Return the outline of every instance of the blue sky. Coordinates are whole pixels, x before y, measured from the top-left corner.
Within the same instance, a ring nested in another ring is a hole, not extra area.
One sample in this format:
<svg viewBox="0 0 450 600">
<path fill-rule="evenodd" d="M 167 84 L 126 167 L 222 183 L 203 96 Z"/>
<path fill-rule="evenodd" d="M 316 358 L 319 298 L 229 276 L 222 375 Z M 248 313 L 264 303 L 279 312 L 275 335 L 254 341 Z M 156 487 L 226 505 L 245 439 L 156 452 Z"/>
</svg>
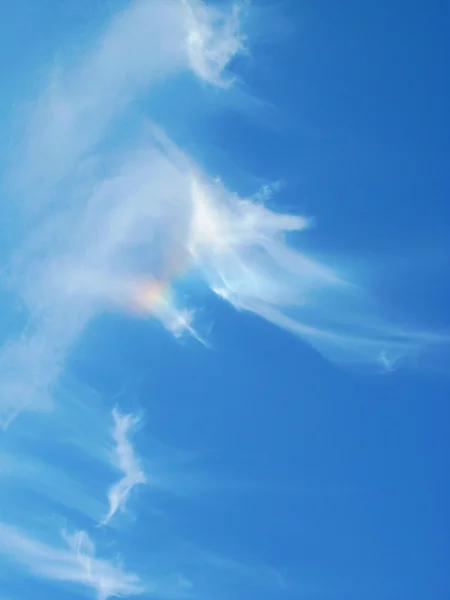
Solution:
<svg viewBox="0 0 450 600">
<path fill-rule="evenodd" d="M 1 208 L 0 333 L 0 600 L 138 597 L 151 600 L 280 600 L 416 600 L 449 598 L 449 342 L 449 160 L 450 156 L 447 2 L 293 0 L 232 3 L 194 0 L 16 1 L 5 8 L 0 27 Z"/>
</svg>

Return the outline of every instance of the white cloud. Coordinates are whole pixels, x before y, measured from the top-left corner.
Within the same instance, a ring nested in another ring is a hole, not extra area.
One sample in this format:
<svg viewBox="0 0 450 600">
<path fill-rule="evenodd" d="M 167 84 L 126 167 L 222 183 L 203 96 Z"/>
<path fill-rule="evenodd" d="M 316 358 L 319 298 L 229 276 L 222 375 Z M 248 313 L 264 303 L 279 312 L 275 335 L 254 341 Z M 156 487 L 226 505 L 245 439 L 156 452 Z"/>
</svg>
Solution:
<svg viewBox="0 0 450 600">
<path fill-rule="evenodd" d="M 223 72 L 227 65 L 233 57 L 244 50 L 244 38 L 241 32 L 241 18 L 242 5 L 234 4 L 228 14 L 212 8 L 197 0 L 181 0 L 188 10 L 189 33 L 187 39 L 188 56 L 190 61 L 191 67 L 198 77 L 208 82 L 221 87 L 228 87 L 234 79 L 223 79 Z"/>
<path fill-rule="evenodd" d="M 25 209 L 17 246 L 8 268 L 8 285 L 20 295 L 29 315 L 29 323 L 21 336 L 0 351 L 0 425 L 6 426 L 23 409 L 43 410 L 51 406 L 52 386 L 64 367 L 67 354 L 93 317 L 104 307 L 104 298 L 112 296 L 117 302 L 130 297 L 137 285 L 127 263 L 127 249 L 146 235 L 145 226 L 151 224 L 151 210 L 160 210 L 160 204 L 146 202 L 150 194 L 171 201 L 171 194 L 180 195 L 183 178 L 159 151 L 147 153 L 145 168 L 157 175 L 153 184 L 142 168 L 144 161 L 135 153 L 136 166 L 129 161 L 111 177 L 110 156 L 101 145 L 118 119 L 142 93 L 147 94 L 158 81 L 190 69 L 197 78 L 214 85 L 223 85 L 221 75 L 231 57 L 242 48 L 237 10 L 222 12 L 199 1 L 165 0 L 137 0 L 113 18 L 95 43 L 76 59 L 59 65 L 52 73 L 26 128 L 24 157 L 17 164 L 16 204 Z M 161 302 L 157 308 L 159 318 L 176 336 L 187 330 L 195 334 L 190 325 L 192 314 L 189 309 L 175 310 L 171 302 Z M 113 142 L 113 154 L 121 154 L 120 142 Z"/>
<path fill-rule="evenodd" d="M 392 325 L 370 312 L 361 300 L 359 289 L 337 271 L 298 250 L 301 231 L 308 227 L 309 220 L 299 216 L 274 212 L 260 202 L 230 193 L 221 182 L 212 180 L 191 160 L 166 140 L 148 138 L 146 144 L 127 154 L 120 169 L 96 185 L 87 199 L 64 219 L 57 218 L 52 225 L 60 238 L 51 248 L 44 261 L 37 261 L 32 267 L 34 285 L 23 292 L 29 307 L 43 322 L 38 337 L 19 342 L 19 355 L 24 355 L 20 370 L 26 374 L 20 380 L 19 393 L 25 385 L 33 402 L 37 402 L 36 390 L 47 390 L 72 343 L 92 316 L 114 304 L 130 311 L 136 310 L 159 319 L 174 334 L 195 333 L 193 305 L 185 306 L 176 293 L 176 279 L 189 270 L 197 271 L 212 291 L 239 309 L 250 311 L 302 337 L 329 358 L 338 362 L 363 362 L 390 369 L 398 359 L 416 355 L 428 345 L 448 342 L 446 337 Z M 7 375 L 1 385 L 13 390 L 17 380 Z M 288 235 L 297 232 L 297 248 L 288 245 Z M 50 219 L 43 244 L 47 244 Z"/>
<path fill-rule="evenodd" d="M 111 597 L 137 595 L 145 591 L 138 576 L 127 572 L 119 565 L 95 556 L 95 548 L 91 540 L 85 532 L 79 531 L 72 535 L 65 535 L 67 546 L 60 544 L 53 545 L 32 537 L 15 528 L 0 522 L 0 553 L 7 557 L 14 564 L 26 569 L 33 575 L 60 582 L 75 584 L 81 587 L 85 592 L 94 591 L 99 600 L 106 600 Z"/>
<path fill-rule="evenodd" d="M 21 179 L 33 187 L 33 203 L 39 217 L 27 222 L 27 234 L 12 263 L 10 283 L 21 296 L 29 313 L 30 325 L 23 335 L 0 352 L 1 400 L 0 418 L 5 426 L 23 408 L 41 409 L 49 407 L 52 385 L 64 367 L 67 354 L 93 317 L 112 303 L 156 317 L 177 336 L 186 331 L 202 339 L 194 327 L 194 308 L 176 297 L 174 281 L 188 269 L 199 272 L 211 290 L 239 309 L 250 311 L 304 338 L 328 357 L 339 362 L 366 362 L 389 368 L 405 356 L 414 356 L 430 344 L 448 342 L 446 337 L 394 326 L 371 314 L 359 300 L 357 288 L 336 271 L 302 252 L 298 233 L 295 247 L 289 245 L 288 236 L 307 228 L 309 221 L 301 216 L 278 213 L 265 207 L 261 198 L 241 198 L 207 175 L 162 134 L 148 134 L 145 143 L 134 144 L 132 150 L 121 140 L 115 140 L 112 157 L 102 142 L 106 139 L 111 126 L 141 92 L 145 92 L 160 79 L 190 68 L 200 80 L 224 86 L 223 70 L 243 45 L 238 8 L 223 12 L 194 0 L 144 0 L 132 3 L 112 21 L 92 49 L 71 68 L 61 68 L 38 103 L 27 134 L 28 158 L 21 166 Z"/>
<path fill-rule="evenodd" d="M 0 494 L 2 498 L 2 507 L 4 512 L 14 510 L 15 498 L 20 496 L 23 503 L 33 506 L 33 510 L 37 512 L 37 498 L 41 498 L 40 504 L 45 506 L 49 500 L 57 505 L 62 513 L 75 510 L 83 517 L 87 517 L 94 522 L 100 519 L 104 509 L 104 505 L 99 495 L 90 483 L 90 478 L 85 472 L 80 479 L 68 469 L 64 460 L 67 456 L 59 456 L 59 460 L 50 462 L 34 456 L 34 452 L 30 451 L 19 457 L 16 452 L 0 454 Z"/>
<path fill-rule="evenodd" d="M 137 425 L 138 419 L 132 415 L 122 415 L 114 408 L 113 415 L 115 425 L 113 433 L 115 444 L 112 460 L 116 467 L 123 473 L 123 477 L 109 489 L 108 495 L 109 503 L 109 509 L 108 513 L 102 523 L 106 525 L 118 510 L 124 510 L 131 491 L 134 486 L 146 483 L 147 479 L 135 455 L 134 450 L 129 439 L 130 430 Z"/>
<path fill-rule="evenodd" d="M 134 486 L 148 482 L 129 437 L 137 418 L 114 411 L 113 448 L 98 423 L 105 413 L 84 413 L 84 407 L 58 412 L 53 387 L 64 372 L 71 350 L 95 317 L 113 306 L 159 320 L 176 337 L 186 332 L 202 340 L 200 324 L 195 323 L 195 297 L 188 302 L 177 291 L 177 279 L 193 270 L 210 290 L 240 310 L 249 311 L 303 338 L 326 356 L 338 362 L 368 362 L 390 370 L 404 356 L 414 356 L 427 345 L 448 342 L 444 336 L 394 326 L 366 310 L 356 286 L 338 271 L 302 251 L 301 236 L 310 219 L 269 209 L 267 188 L 248 199 L 230 191 L 221 181 L 213 178 L 155 127 L 147 127 L 143 135 L 116 135 L 124 117 L 130 117 L 132 104 L 163 80 L 189 70 L 200 82 L 224 88 L 234 81 L 226 70 L 235 55 L 244 50 L 240 9 L 219 10 L 196 0 L 136 0 L 112 20 L 94 45 L 70 65 L 60 65 L 53 72 L 26 129 L 25 156 L 19 163 L 18 203 L 26 207 L 17 251 L 11 260 L 8 283 L 22 300 L 29 319 L 21 334 L 0 350 L 0 425 L 6 426 L 23 410 L 53 410 L 51 435 L 83 451 L 89 459 L 117 469 L 122 477 L 108 490 L 108 509 L 102 523 L 109 523 L 117 512 L 124 509 Z M 115 596 L 153 592 L 161 597 L 176 598 L 192 595 L 192 581 L 179 574 L 159 584 L 144 585 L 138 576 L 126 572 L 120 564 L 96 557 L 94 545 L 84 531 L 65 536 L 66 543 L 51 543 L 0 522 L 0 553 L 35 576 L 79 585 L 102 600 Z M 26 452 L 32 453 L 24 441 L 24 456 L 5 456 L 11 469 L 24 467 L 20 479 L 39 493 L 93 519 L 99 516 L 98 498 L 86 483 L 93 474 L 83 472 L 83 485 L 69 477 L 57 478 L 66 457 L 54 468 L 46 468 L 38 456 L 26 464 Z M 240 564 L 210 556 L 199 561 L 200 569 L 229 578 L 273 581 L 282 589 L 283 580 L 269 570 L 249 570 Z M 155 478 L 155 488 L 170 491 L 176 488 L 167 472 Z M 139 130 L 143 117 L 131 119 Z"/>
<path fill-rule="evenodd" d="M 123 305 L 133 305 L 154 315 L 173 331 L 192 330 L 191 320 L 183 319 L 185 309 L 180 309 L 170 293 L 173 281 L 186 270 L 193 270 L 200 274 L 211 290 L 240 309 L 250 311 L 302 337 L 331 360 L 343 363 L 367 363 L 389 370 L 399 360 L 416 356 L 427 347 L 448 343 L 447 336 L 392 324 L 370 311 L 362 299 L 361 290 L 338 271 L 301 252 L 299 236 L 296 247 L 288 245 L 288 235 L 308 228 L 309 220 L 300 216 L 273 212 L 256 199 L 246 199 L 228 191 L 220 181 L 212 180 L 168 139 L 158 133 L 153 141 L 149 141 L 146 151 L 129 156 L 120 176 L 105 184 L 111 195 L 108 200 L 110 213 L 122 227 L 108 230 L 110 247 L 121 257 L 112 260 L 113 253 L 104 254 L 108 259 L 101 271 L 107 274 L 98 293 L 123 294 Z M 137 250 L 159 258 L 143 272 L 135 262 Z M 121 188 L 129 190 L 127 209 L 120 204 Z M 117 266 L 122 260 L 123 272 Z M 100 211 L 104 218 L 109 211 Z"/>
<path fill-rule="evenodd" d="M 81 166 L 80 159 L 92 152 L 115 117 L 140 95 L 162 80 L 190 68 L 198 78 L 214 85 L 223 85 L 222 73 L 231 58 L 242 49 L 239 12 L 237 7 L 227 13 L 211 7 L 198 0 L 135 0 L 112 20 L 96 43 L 86 51 L 86 58 L 69 66 L 60 65 L 52 72 L 48 86 L 39 101 L 27 132 L 27 163 L 20 166 L 20 179 L 45 187 L 34 191 L 42 205 L 43 199 L 42 192 L 48 193 L 47 185 L 55 183 L 76 167 L 79 174 Z"/>
</svg>

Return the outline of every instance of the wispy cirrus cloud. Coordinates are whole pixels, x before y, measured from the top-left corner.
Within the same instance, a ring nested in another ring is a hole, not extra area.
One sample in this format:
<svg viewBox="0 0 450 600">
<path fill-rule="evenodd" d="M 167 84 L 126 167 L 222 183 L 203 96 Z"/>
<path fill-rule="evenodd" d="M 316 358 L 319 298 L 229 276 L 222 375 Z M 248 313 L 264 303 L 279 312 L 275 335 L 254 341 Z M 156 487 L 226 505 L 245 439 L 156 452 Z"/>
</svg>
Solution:
<svg viewBox="0 0 450 600">
<path fill-rule="evenodd" d="M 113 18 L 100 37 L 81 57 L 60 65 L 49 75 L 49 81 L 30 116 L 23 145 L 23 155 L 18 161 L 14 200 L 21 222 L 6 272 L 6 284 L 19 296 L 28 313 L 28 323 L 19 337 L 4 346 L 0 353 L 1 392 L 0 417 L 4 427 L 24 408 L 35 409 L 51 408 L 51 388 L 61 371 L 71 347 L 98 311 L 105 295 L 129 296 L 128 288 L 135 286 L 134 274 L 126 271 L 122 259 L 145 232 L 142 225 L 134 241 L 131 236 L 139 219 L 148 224 L 153 207 L 146 206 L 145 199 L 154 194 L 161 199 L 170 197 L 173 166 L 159 152 L 147 152 L 147 169 L 157 176 L 151 187 L 140 169 L 142 158 L 139 152 L 133 155 L 138 165 L 119 166 L 113 156 L 126 154 L 127 147 L 120 150 L 121 141 L 115 140 L 114 125 L 141 94 L 147 94 L 158 82 L 183 72 L 192 72 L 194 76 L 211 85 L 221 85 L 223 72 L 232 56 L 242 48 L 238 13 L 233 8 L 223 11 L 210 7 L 199 1 L 163 0 L 142 0 L 134 2 Z M 189 328 L 190 311 L 173 311 L 168 304 L 159 308 L 160 319 L 176 334 Z M 112 289 L 119 279 L 111 276 L 112 265 L 115 260 L 121 273 L 120 288 Z M 180 175 L 175 173 L 174 184 L 180 195 Z M 110 140 L 112 150 L 108 151 L 101 143 Z"/>
<path fill-rule="evenodd" d="M 131 120 L 141 133 L 118 137 L 115 128 L 134 102 L 164 79 L 190 70 L 198 80 L 225 88 L 230 79 L 224 72 L 231 59 L 244 48 L 239 7 L 220 10 L 194 0 L 144 0 L 132 3 L 113 19 L 83 58 L 59 68 L 39 100 L 27 130 L 25 159 L 20 164 L 20 204 L 29 207 L 10 264 L 8 284 L 19 296 L 28 313 L 28 324 L 19 338 L 6 345 L 0 353 L 0 365 L 2 398 L 0 414 L 4 426 L 24 408 L 43 409 L 51 407 L 51 389 L 61 372 L 70 349 L 94 317 L 113 304 L 154 316 L 177 337 L 187 331 L 203 341 L 201 327 L 194 325 L 195 299 L 188 305 L 177 298 L 176 281 L 187 272 L 196 272 L 211 291 L 240 310 L 250 311 L 303 338 L 330 359 L 342 363 L 372 364 L 388 370 L 405 358 L 416 357 L 426 348 L 447 344 L 448 338 L 411 325 L 395 325 L 369 310 L 361 299 L 357 282 L 303 252 L 301 236 L 310 219 L 269 209 L 259 197 L 243 198 L 208 173 L 158 129 L 142 127 L 145 115 L 136 110 Z"/>
<path fill-rule="evenodd" d="M 67 375 L 71 354 L 94 318 L 112 309 L 157 319 L 173 336 L 192 335 L 203 341 L 202 320 L 196 318 L 196 288 L 188 301 L 178 285 L 186 274 L 194 274 L 197 283 L 239 310 L 251 312 L 295 334 L 335 362 L 373 364 L 389 370 L 401 359 L 417 355 L 428 346 L 447 344 L 448 338 L 417 327 L 396 325 L 368 309 L 356 283 L 338 267 L 324 264 L 303 250 L 301 238 L 311 219 L 274 208 L 265 190 L 248 197 L 228 189 L 225 177 L 218 179 L 162 132 L 139 102 L 161 82 L 184 73 L 208 87 L 228 88 L 234 80 L 226 68 L 246 44 L 241 29 L 242 10 L 235 6 L 214 8 L 198 0 L 141 0 L 130 3 L 112 19 L 95 43 L 77 58 L 54 68 L 28 122 L 12 198 L 21 220 L 7 271 L 7 284 L 22 305 L 25 324 L 17 337 L 6 342 L 0 352 L 0 424 L 6 427 L 25 410 L 48 412 L 52 427 L 45 432 L 58 444 L 47 443 L 42 457 L 33 456 L 33 444 L 23 440 L 24 455 L 18 456 L 13 444 L 7 448 L 6 463 L 11 471 L 24 465 L 22 480 L 33 486 L 36 492 L 89 519 L 109 523 L 126 504 L 134 486 L 150 481 L 135 454 L 130 435 L 137 422 L 134 416 L 114 410 L 112 437 L 106 423 L 110 417 L 106 410 L 88 415 L 82 401 L 71 412 L 57 410 L 64 399 L 55 394 L 55 384 Z M 82 530 L 54 543 L 26 532 L 23 528 L 0 523 L 0 552 L 12 563 L 39 577 L 77 585 L 105 600 L 114 596 L 153 593 L 156 597 L 181 598 L 194 594 L 192 580 L 179 573 L 177 561 L 159 570 L 171 575 L 152 584 L 126 572 L 118 563 L 97 558 L 93 542 Z M 206 587 L 211 591 L 220 572 L 225 586 L 231 572 L 238 579 L 268 579 L 282 589 L 283 579 L 266 570 L 249 571 L 244 565 L 210 556 L 199 561 L 194 571 L 208 569 Z M 104 500 L 106 486 L 93 484 L 98 462 L 100 470 L 113 467 L 122 476 L 106 493 L 109 507 L 99 516 L 99 487 Z M 62 461 L 53 468 L 42 466 L 50 454 Z M 164 474 L 159 478 L 161 488 L 177 487 Z M 68 466 L 63 480 L 66 490 L 58 490 L 58 474 Z M 24 422 L 19 421 L 5 433 L 12 438 Z M 84 473 L 83 486 L 76 480 L 75 471 Z M 91 479 L 80 467 L 88 460 Z M 185 89 L 180 81 L 180 102 Z M 79 450 L 83 462 L 73 457 Z M 35 459 L 27 464 L 27 453 Z"/>
<path fill-rule="evenodd" d="M 32 514 L 47 505 L 64 519 L 79 519 L 92 525 L 101 521 L 107 509 L 105 493 L 117 469 L 114 459 L 115 442 L 111 434 L 111 413 L 103 398 L 88 387 L 65 377 L 53 390 L 52 396 L 54 403 L 51 411 L 37 413 L 27 412 L 22 413 L 19 420 L 2 433 L 0 448 L 0 490 L 2 513 L 20 523 L 23 516 L 27 514 L 27 505 L 33 506 Z M 14 500 L 17 495 L 23 499 L 21 504 L 17 505 Z"/>
<path fill-rule="evenodd" d="M 34 188 L 33 200 L 41 209 L 49 190 L 48 184 L 55 185 L 68 175 L 73 175 L 73 169 L 82 170 L 81 160 L 93 151 L 106 133 L 113 120 L 141 95 L 166 78 L 175 76 L 181 72 L 191 70 L 201 81 L 218 86 L 226 85 L 227 79 L 223 72 L 234 55 L 243 49 L 239 4 L 224 10 L 212 7 L 199 0 L 138 0 L 132 2 L 114 17 L 99 38 L 86 52 L 85 57 L 56 65 L 49 75 L 49 80 L 31 116 L 25 143 L 25 162 L 20 164 L 20 181 L 33 185 L 40 184 L 40 189 Z"/>
<path fill-rule="evenodd" d="M 53 544 L 43 541 L 15 528 L 0 522 L 0 553 L 10 561 L 12 566 L 23 568 L 33 575 L 62 583 L 75 585 L 82 591 L 90 595 L 93 590 L 99 600 L 106 600 L 112 597 L 136 595 L 143 593 L 145 589 L 137 575 L 127 572 L 118 564 L 95 556 L 95 547 L 88 535 L 84 531 L 79 531 L 73 534 L 64 534 L 66 545 L 62 542 Z"/>
<path fill-rule="evenodd" d="M 58 461 L 50 461 L 35 457 L 32 452 L 25 452 L 21 455 L 15 452 L 9 453 L 5 451 L 0 456 L 0 493 L 3 497 L 2 507 L 4 512 L 14 512 L 14 499 L 18 496 L 35 510 L 39 507 L 50 505 L 58 510 L 59 514 L 73 514 L 93 522 L 100 520 L 104 510 L 104 503 L 99 492 L 87 476 L 81 477 L 76 473 L 67 468 L 67 455 L 61 454 Z M 90 466 L 93 472 L 100 471 L 101 466 L 94 463 Z"/>
<path fill-rule="evenodd" d="M 196 273 L 212 291 L 239 309 L 250 311 L 300 336 L 333 361 L 344 363 L 367 363 L 389 370 L 399 360 L 417 356 L 423 349 L 449 344 L 447 336 L 408 326 L 394 324 L 369 309 L 357 284 L 344 274 L 301 251 L 301 234 L 310 225 L 310 219 L 297 215 L 280 213 L 270 209 L 258 198 L 243 198 L 229 191 L 222 182 L 211 178 L 160 131 L 152 129 L 143 147 L 128 155 L 119 173 L 103 182 L 91 199 L 90 212 L 77 239 L 85 239 L 83 248 L 93 248 L 88 261 L 77 262 L 78 292 L 102 302 L 108 299 L 153 315 L 175 334 L 194 331 L 192 309 L 176 302 L 176 280 L 188 272 Z M 128 193 L 127 206 L 121 203 L 125 189 Z M 99 247 L 101 261 L 93 272 Z M 95 235 L 104 228 L 105 233 L 98 242 Z M 297 241 L 294 245 L 289 243 L 295 233 Z M 70 268 L 64 271 L 74 280 Z"/>
<path fill-rule="evenodd" d="M 113 410 L 114 427 L 113 436 L 115 443 L 113 454 L 112 462 L 121 472 L 124 476 L 108 490 L 109 510 L 102 523 L 107 524 L 118 510 L 124 510 L 132 488 L 140 484 L 146 484 L 147 478 L 138 462 L 133 448 L 129 438 L 132 428 L 138 424 L 138 418 L 130 414 L 126 415 L 120 414 L 117 409 Z"/>
<path fill-rule="evenodd" d="M 201 2 L 197 0 L 182 0 L 189 14 L 188 20 L 189 32 L 187 40 L 188 57 L 192 69 L 200 79 L 221 87 L 227 87 L 233 83 L 233 78 L 224 78 L 223 72 L 231 58 L 244 50 L 244 37 L 241 31 L 241 17 L 244 5 L 233 4 L 231 10 L 225 18 L 221 11 L 207 7 Z"/>
</svg>

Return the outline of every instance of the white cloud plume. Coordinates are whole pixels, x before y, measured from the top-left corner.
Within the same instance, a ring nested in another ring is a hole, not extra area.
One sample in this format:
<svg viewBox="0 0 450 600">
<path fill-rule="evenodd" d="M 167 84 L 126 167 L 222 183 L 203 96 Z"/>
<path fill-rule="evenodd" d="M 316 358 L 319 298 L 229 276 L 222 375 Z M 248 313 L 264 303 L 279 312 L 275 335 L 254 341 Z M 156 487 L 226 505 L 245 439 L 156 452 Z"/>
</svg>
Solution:
<svg viewBox="0 0 450 600">
<path fill-rule="evenodd" d="M 132 103 L 150 92 L 160 81 L 189 70 L 200 82 L 226 89 L 234 80 L 226 70 L 235 55 L 245 49 L 238 6 L 218 10 L 198 0 L 136 0 L 114 18 L 90 50 L 72 64 L 56 68 L 27 126 L 24 157 L 19 163 L 20 182 L 14 190 L 24 211 L 17 250 L 11 260 L 7 284 L 20 298 L 29 320 L 20 335 L 0 349 L 0 424 L 7 426 L 22 409 L 53 410 L 54 436 L 77 438 L 77 448 L 119 470 L 123 477 L 108 490 L 109 509 L 102 522 L 106 525 L 125 505 L 134 486 L 148 482 L 129 438 L 136 417 L 114 411 L 113 451 L 105 457 L 103 432 L 86 430 L 89 419 L 82 410 L 74 411 L 82 421 L 67 427 L 68 415 L 55 410 L 54 385 L 65 371 L 69 353 L 94 317 L 113 306 L 155 318 L 177 337 L 186 332 L 200 338 L 201 324 L 195 322 L 195 289 L 188 304 L 177 287 L 177 280 L 187 272 L 194 272 L 211 291 L 240 310 L 249 311 L 302 337 L 326 356 L 338 362 L 366 362 L 390 369 L 403 357 L 414 356 L 429 345 L 447 343 L 447 337 L 394 325 L 371 313 L 361 301 L 357 286 L 339 272 L 301 251 L 301 234 L 309 226 L 309 218 L 268 209 L 266 190 L 250 198 L 241 197 L 214 178 L 155 127 L 148 126 L 143 135 L 116 134 L 126 116 L 140 129 L 143 118 L 130 118 Z M 97 558 L 91 539 L 83 532 L 65 536 L 67 544 L 51 544 L 0 522 L 0 552 L 12 562 L 41 577 L 82 586 L 102 599 L 151 591 L 161 597 L 182 598 L 191 594 L 191 581 L 181 576 L 172 583 L 149 587 L 116 563 Z M 98 496 L 88 501 L 92 491 L 64 479 L 67 489 L 58 491 L 56 481 L 61 464 L 46 471 L 37 457 L 21 478 L 33 480 L 36 491 L 92 519 L 98 515 Z M 210 559 L 209 568 L 240 576 L 248 572 L 235 563 Z M 20 466 L 24 457 L 7 457 L 13 469 Z"/>
<path fill-rule="evenodd" d="M 223 593 L 224 589 L 233 590 L 235 594 L 244 587 L 258 588 L 282 592 L 286 586 L 281 574 L 269 568 L 252 566 L 199 550 L 191 545 L 173 548 L 168 554 L 164 546 L 160 551 L 150 548 L 148 553 L 145 577 L 126 571 L 120 559 L 110 560 L 98 557 L 93 541 L 85 531 L 68 532 L 63 530 L 57 540 L 41 533 L 33 535 L 0 520 L 0 555 L 9 568 L 30 576 L 43 579 L 89 597 L 93 595 L 99 600 L 111 598 L 144 595 L 149 598 L 158 598 L 168 600 L 183 600 L 193 598 L 207 598 Z"/>
<path fill-rule="evenodd" d="M 239 309 L 250 311 L 302 337 L 330 359 L 343 363 L 366 363 L 389 369 L 399 360 L 416 356 L 427 347 L 448 343 L 446 336 L 394 325 L 371 313 L 360 299 L 359 289 L 335 270 L 298 250 L 301 232 L 308 226 L 308 218 L 274 212 L 260 202 L 230 193 L 222 183 L 211 179 L 192 161 L 166 139 L 157 136 L 127 156 L 120 169 L 96 185 L 87 199 L 66 217 L 54 219 L 53 226 L 60 236 L 43 260 L 33 264 L 34 285 L 24 293 L 28 306 L 42 319 L 41 330 L 33 337 L 21 340 L 13 355 L 25 356 L 19 369 L 27 375 L 11 382 L 9 354 L 2 356 L 9 372 L 1 383 L 5 390 L 18 389 L 18 394 L 27 393 L 36 404 L 40 390 L 44 397 L 70 345 L 92 316 L 114 304 L 128 310 L 139 310 L 158 319 L 176 335 L 195 331 L 192 306 L 184 306 L 176 292 L 176 279 L 189 270 L 199 274 L 212 291 Z M 297 247 L 288 245 L 287 235 L 297 232 Z"/>
<path fill-rule="evenodd" d="M 371 313 L 359 302 L 356 287 L 335 271 L 301 252 L 298 247 L 288 245 L 286 237 L 307 227 L 309 221 L 301 216 L 277 213 L 265 207 L 261 196 L 246 199 L 228 191 L 224 185 L 213 179 L 155 128 L 130 151 L 129 141 L 114 140 L 114 159 L 101 143 L 111 135 L 112 127 L 134 99 L 161 79 L 189 69 L 200 79 L 222 87 L 229 79 L 222 73 L 233 56 L 243 49 L 239 9 L 219 10 L 196 0 L 143 0 L 135 2 L 114 18 L 92 49 L 75 66 L 60 69 L 39 101 L 27 132 L 27 159 L 21 166 L 21 180 L 33 186 L 34 218 L 25 221 L 25 234 L 11 264 L 9 284 L 21 296 L 29 314 L 29 324 L 20 337 L 0 350 L 1 397 L 0 418 L 4 426 L 23 408 L 42 409 L 51 407 L 51 388 L 63 368 L 69 350 L 94 316 L 112 303 L 149 312 L 177 336 L 186 331 L 202 339 L 193 323 L 195 309 L 177 300 L 173 280 L 189 268 L 200 274 L 211 290 L 240 309 L 250 311 L 304 338 L 326 356 L 339 362 L 366 362 L 389 368 L 406 356 L 415 356 L 427 346 L 448 341 L 445 337 L 391 325 Z M 22 198 L 24 205 L 30 204 L 24 185 Z"/>
<path fill-rule="evenodd" d="M 200 275 L 211 290 L 240 309 L 251 311 L 302 337 L 329 358 L 338 362 L 363 362 L 390 369 L 400 358 L 413 357 L 428 346 L 448 343 L 446 336 L 394 325 L 371 313 L 360 298 L 360 289 L 337 271 L 319 262 L 288 243 L 287 236 L 308 228 L 309 220 L 300 216 L 273 212 L 260 201 L 242 198 L 228 191 L 220 181 L 210 179 L 198 166 L 157 130 L 142 149 L 128 154 L 120 171 L 102 182 L 80 214 L 80 227 L 72 229 L 72 234 L 84 252 L 80 255 L 74 250 L 58 252 L 59 256 L 69 256 L 63 268 L 56 263 L 55 284 L 71 290 L 72 297 L 92 304 L 112 301 L 150 313 L 178 336 L 183 330 L 193 332 L 192 311 L 177 302 L 172 283 L 183 272 L 190 270 Z"/>
<path fill-rule="evenodd" d="M 242 6 L 237 4 L 232 6 L 231 11 L 227 14 L 212 8 L 197 0 L 181 0 L 189 12 L 189 33 L 187 39 L 188 55 L 191 67 L 200 79 L 221 87 L 226 87 L 232 83 L 234 79 L 223 79 L 223 72 L 229 62 L 235 55 L 244 50 L 244 39 L 241 33 L 241 18 Z"/>
<path fill-rule="evenodd" d="M 52 74 L 26 129 L 24 158 L 18 161 L 15 204 L 25 209 L 22 224 L 17 233 L 18 242 L 7 270 L 9 287 L 20 296 L 29 314 L 29 323 L 20 337 L 0 350 L 0 425 L 6 426 L 22 409 L 42 409 L 51 407 L 51 388 L 63 368 L 69 350 L 99 309 L 97 301 L 106 295 L 127 296 L 136 283 L 121 263 L 122 253 L 132 243 L 128 234 L 142 216 L 147 224 L 151 211 L 145 209 L 144 196 L 151 193 L 170 200 L 173 167 L 156 152 L 148 167 L 157 175 L 152 190 L 139 167 L 103 181 L 102 171 L 108 171 L 108 155 L 100 148 L 116 121 L 142 93 L 146 93 L 161 80 L 189 70 L 198 78 L 213 85 L 222 85 L 221 75 L 234 53 L 242 48 L 237 10 L 222 12 L 199 1 L 165 0 L 136 0 L 114 18 L 93 46 L 70 65 L 59 66 Z M 190 329 L 191 310 L 174 311 L 170 303 L 159 305 L 158 316 L 175 335 Z M 120 280 L 110 274 L 114 260 L 119 260 Z M 179 187 L 180 177 L 176 175 L 175 187 Z M 103 231 L 98 236 L 95 230 L 99 225 Z M 146 236 L 143 225 L 138 236 Z"/>
<path fill-rule="evenodd" d="M 163 79 L 189 69 L 201 80 L 214 85 L 224 86 L 223 72 L 232 57 L 243 48 L 238 5 L 227 11 L 212 7 L 199 0 L 136 0 L 114 18 L 98 41 L 86 52 L 87 58 L 68 67 L 60 65 L 52 73 L 49 84 L 40 99 L 27 131 L 27 162 L 20 166 L 20 179 L 43 186 L 41 190 L 34 188 L 42 208 L 43 196 L 41 192 L 48 194 L 47 184 L 55 184 L 75 167 L 82 170 L 81 158 L 92 152 L 115 117 L 141 94 Z"/>
<path fill-rule="evenodd" d="M 65 534 L 67 545 L 59 544 L 53 545 L 32 537 L 21 531 L 9 525 L 0 522 L 0 552 L 14 564 L 26 569 L 33 575 L 68 584 L 75 584 L 88 593 L 94 591 L 99 600 L 106 600 L 111 597 L 129 596 L 143 593 L 145 590 L 138 576 L 124 571 L 122 567 L 117 564 L 95 556 L 95 547 L 88 535 L 81 531 L 71 535 Z"/>
<path fill-rule="evenodd" d="M 113 455 L 113 464 L 123 473 L 123 477 L 109 489 L 108 495 L 109 503 L 109 509 L 108 513 L 102 523 L 106 525 L 118 510 L 124 510 L 131 491 L 134 486 L 146 483 L 147 479 L 135 455 L 134 450 L 129 439 L 130 431 L 138 423 L 138 419 L 132 415 L 122 415 L 114 408 L 113 415 L 115 425 L 113 433 L 115 444 Z"/>
</svg>

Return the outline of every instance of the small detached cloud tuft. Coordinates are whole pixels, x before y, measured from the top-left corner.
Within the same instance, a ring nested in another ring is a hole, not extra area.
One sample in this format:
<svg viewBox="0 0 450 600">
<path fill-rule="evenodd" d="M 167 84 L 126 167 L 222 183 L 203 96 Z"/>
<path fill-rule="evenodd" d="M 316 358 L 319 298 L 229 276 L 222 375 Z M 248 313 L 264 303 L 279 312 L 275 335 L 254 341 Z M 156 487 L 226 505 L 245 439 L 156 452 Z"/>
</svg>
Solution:
<svg viewBox="0 0 450 600">
<path fill-rule="evenodd" d="M 218 87 L 229 87 L 233 82 L 233 78 L 225 78 L 223 74 L 232 58 L 238 54 L 244 51 L 244 37 L 241 31 L 241 20 L 242 6 L 235 3 L 227 13 L 207 6 L 203 3 L 196 0 L 182 0 L 188 12 L 188 24 L 187 51 L 192 71 L 202 80 Z"/>
<path fill-rule="evenodd" d="M 139 422 L 138 418 L 132 415 L 123 415 L 115 409 L 113 411 L 114 426 L 113 437 L 116 444 L 113 453 L 112 460 L 115 466 L 121 471 L 123 475 L 121 479 L 109 489 L 108 495 L 109 503 L 109 510 L 101 524 L 107 524 L 112 518 L 118 510 L 124 511 L 130 494 L 133 488 L 137 485 L 147 483 L 147 479 L 135 455 L 134 450 L 129 438 L 132 428 L 136 426 Z"/>
</svg>

